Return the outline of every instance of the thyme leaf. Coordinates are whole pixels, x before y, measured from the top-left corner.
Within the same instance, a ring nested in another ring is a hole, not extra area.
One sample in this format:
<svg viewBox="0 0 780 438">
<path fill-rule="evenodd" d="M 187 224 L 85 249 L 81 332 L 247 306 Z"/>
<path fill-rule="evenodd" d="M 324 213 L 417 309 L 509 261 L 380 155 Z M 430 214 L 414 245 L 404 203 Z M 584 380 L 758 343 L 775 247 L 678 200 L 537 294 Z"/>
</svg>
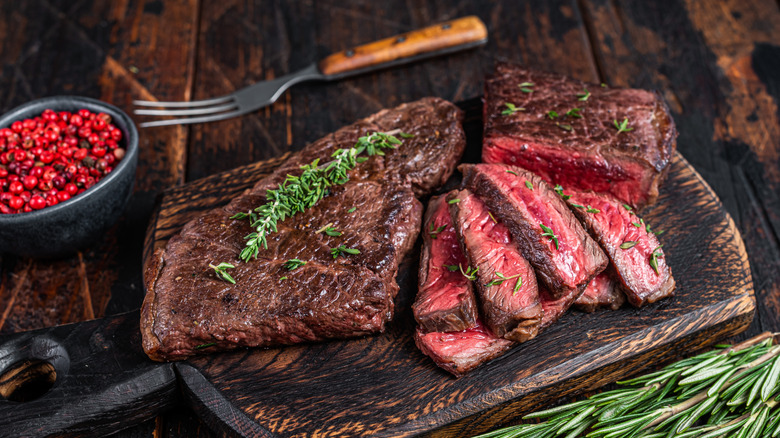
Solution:
<svg viewBox="0 0 780 438">
<path fill-rule="evenodd" d="M 455 204 L 460 202 L 461 200 L 459 198 L 455 198 L 448 201 L 447 200 L 448 204 Z"/>
<path fill-rule="evenodd" d="M 533 186 L 531 182 L 526 180 L 525 183 L 525 185 L 528 189 L 533 190 Z"/>
<path fill-rule="evenodd" d="M 546 113 L 547 117 L 552 120 L 559 117 L 558 113 L 555 111 L 551 110 Z"/>
<path fill-rule="evenodd" d="M 515 113 L 520 111 L 524 111 L 524 108 L 520 107 L 515 107 L 517 106 L 513 104 L 508 102 L 504 104 L 506 108 L 500 113 L 505 116 L 509 115 L 513 115 Z"/>
<path fill-rule="evenodd" d="M 576 98 L 577 97 L 579 101 L 587 101 L 588 99 L 591 95 L 591 94 L 585 87 L 584 92 L 585 93 L 580 94 L 576 94 Z"/>
<path fill-rule="evenodd" d="M 511 170 L 505 170 L 506 173 L 508 173 L 512 174 L 516 176 L 517 176 L 519 175 L 515 172 Z"/>
<path fill-rule="evenodd" d="M 525 93 L 532 93 L 533 91 L 532 87 L 534 87 L 534 83 L 528 82 L 524 82 L 520 84 L 519 83 L 520 90 Z"/>
<path fill-rule="evenodd" d="M 346 254 L 355 255 L 360 254 L 359 250 L 352 248 L 348 248 L 344 245 L 340 245 L 339 247 L 333 248 L 330 249 L 330 252 L 335 260 L 339 255 L 346 256 Z"/>
<path fill-rule="evenodd" d="M 283 264 L 283 267 L 290 271 L 294 270 L 298 268 L 307 264 L 307 262 L 296 258 L 297 259 L 291 259 L 287 261 Z"/>
<path fill-rule="evenodd" d="M 198 350 L 210 347 L 216 345 L 216 342 L 210 342 L 212 343 L 207 343 L 198 345 L 194 347 L 194 350 Z"/>
<path fill-rule="evenodd" d="M 563 189 L 561 185 L 556 185 L 554 188 L 555 191 L 565 200 L 567 200 L 571 198 L 571 195 L 568 195 L 564 194 Z"/>
<path fill-rule="evenodd" d="M 620 246 L 621 249 L 629 249 L 633 247 L 637 244 L 637 241 L 624 241 Z"/>
<path fill-rule="evenodd" d="M 581 109 L 579 108 L 573 108 L 568 111 L 567 110 L 566 116 L 574 118 L 580 118 L 584 117 L 580 114 Z"/>
<path fill-rule="evenodd" d="M 442 265 L 451 272 L 457 271 L 459 268 L 459 266 L 457 265 Z"/>
<path fill-rule="evenodd" d="M 217 276 L 225 281 L 229 282 L 233 284 L 237 284 L 235 280 L 225 269 L 233 269 L 236 267 L 229 263 L 222 262 L 217 265 L 209 264 L 208 266 L 214 270 Z"/>
<path fill-rule="evenodd" d="M 559 243 L 558 238 L 554 233 L 552 229 L 547 226 L 543 225 L 545 224 L 540 223 L 540 226 L 543 232 L 542 237 L 548 237 L 550 241 L 553 241 L 555 245 L 556 250 L 560 249 L 559 248 Z"/>
</svg>

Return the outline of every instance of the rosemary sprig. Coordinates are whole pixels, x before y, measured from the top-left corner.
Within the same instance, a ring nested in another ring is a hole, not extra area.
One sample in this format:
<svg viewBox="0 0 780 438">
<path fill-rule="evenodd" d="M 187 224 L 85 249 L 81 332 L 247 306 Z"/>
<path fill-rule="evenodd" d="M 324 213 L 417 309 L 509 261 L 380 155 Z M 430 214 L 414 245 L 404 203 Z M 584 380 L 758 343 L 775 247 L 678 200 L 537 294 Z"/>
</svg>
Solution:
<svg viewBox="0 0 780 438">
<path fill-rule="evenodd" d="M 355 146 L 348 149 L 338 149 L 331 156 L 333 160 L 320 166 L 318 159 L 309 164 L 302 166 L 303 172 L 298 176 L 289 175 L 278 188 L 267 191 L 265 204 L 246 213 L 238 213 L 230 218 L 235 219 L 249 219 L 251 227 L 256 230 L 245 237 L 246 245 L 239 257 L 246 262 L 257 257 L 261 246 L 267 249 L 267 236 L 276 231 L 278 222 L 314 206 L 317 202 L 327 195 L 329 187 L 346 183 L 350 179 L 346 173 L 367 157 L 360 157 L 364 152 L 369 156 L 378 155 L 383 156 L 385 150 L 395 148 L 402 143 L 395 135 L 395 133 L 406 139 L 408 135 L 397 129 L 387 132 L 376 132 L 359 138 Z"/>
<path fill-rule="evenodd" d="M 233 269 L 236 267 L 229 263 L 222 262 L 217 265 L 209 264 L 208 266 L 213 269 L 218 277 L 224 280 L 233 284 L 237 284 L 235 280 L 225 269 Z"/>
<path fill-rule="evenodd" d="M 717 346 L 715 350 L 676 362 L 658 371 L 618 383 L 621 387 L 613 390 L 602 392 L 585 399 L 527 415 L 523 418 L 541 421 L 513 426 L 480 435 L 476 438 L 580 437 L 689 437 L 706 438 L 731 436 L 740 437 L 774 437 L 780 434 L 780 346 L 774 344 L 772 334 L 766 333 L 735 346 Z"/>
<path fill-rule="evenodd" d="M 554 241 L 555 246 L 556 250 L 559 249 L 559 244 L 558 237 L 554 234 L 552 229 L 547 226 L 543 225 L 545 224 L 540 223 L 540 226 L 543 232 L 542 237 L 547 237 L 552 241 Z"/>
</svg>

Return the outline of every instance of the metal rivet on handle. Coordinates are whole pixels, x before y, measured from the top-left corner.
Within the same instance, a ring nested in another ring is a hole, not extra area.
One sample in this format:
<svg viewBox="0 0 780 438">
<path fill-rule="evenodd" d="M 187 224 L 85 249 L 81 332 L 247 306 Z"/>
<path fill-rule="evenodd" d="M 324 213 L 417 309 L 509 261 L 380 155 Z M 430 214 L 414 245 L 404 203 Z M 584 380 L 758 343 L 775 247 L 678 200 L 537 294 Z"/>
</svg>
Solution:
<svg viewBox="0 0 780 438">
<path fill-rule="evenodd" d="M 400 43 L 406 41 L 406 37 L 404 36 L 399 36 L 398 38 L 397 36 L 396 43 Z"/>
<path fill-rule="evenodd" d="M 345 56 L 347 57 L 351 57 L 355 55 L 355 53 L 353 49 L 349 49 L 345 51 Z"/>
<path fill-rule="evenodd" d="M 450 23 L 446 23 L 441 26 L 441 27 L 443 30 L 447 30 L 451 28 L 452 27 Z"/>
</svg>

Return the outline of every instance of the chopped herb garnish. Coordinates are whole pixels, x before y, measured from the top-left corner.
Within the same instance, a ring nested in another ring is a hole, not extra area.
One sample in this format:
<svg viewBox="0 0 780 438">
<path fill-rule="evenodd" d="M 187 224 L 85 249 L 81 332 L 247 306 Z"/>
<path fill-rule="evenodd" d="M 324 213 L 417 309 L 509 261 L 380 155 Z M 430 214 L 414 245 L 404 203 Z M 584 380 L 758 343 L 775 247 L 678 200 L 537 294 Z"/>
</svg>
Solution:
<svg viewBox="0 0 780 438">
<path fill-rule="evenodd" d="M 299 259 L 290 259 L 283 264 L 283 267 L 291 271 L 296 269 L 302 266 L 307 264 L 307 262 Z"/>
<path fill-rule="evenodd" d="M 460 200 L 459 198 L 455 198 L 450 200 L 449 199 L 448 204 L 455 204 L 460 202 Z"/>
<path fill-rule="evenodd" d="M 352 248 L 346 248 L 345 245 L 340 245 L 339 247 L 335 248 L 331 248 L 330 252 L 335 260 L 339 255 L 351 254 L 352 255 L 360 254 L 360 251 L 356 249 Z"/>
<path fill-rule="evenodd" d="M 602 83 L 599 85 L 603 88 L 607 88 L 607 84 L 603 83 Z"/>
<path fill-rule="evenodd" d="M 342 233 L 338 231 L 333 227 L 329 226 L 325 228 L 324 233 L 329 236 L 333 237 L 337 237 L 342 235 Z"/>
<path fill-rule="evenodd" d="M 616 119 L 613 119 L 613 123 L 614 127 L 618 130 L 618 134 L 622 132 L 628 132 L 633 130 L 633 128 L 628 127 L 628 118 L 624 118 L 624 120 L 623 121 L 619 123 Z"/>
<path fill-rule="evenodd" d="M 199 350 L 205 348 L 206 348 L 217 345 L 216 344 L 216 342 L 210 342 L 212 343 L 201 344 L 194 347 L 195 350 Z"/>
<path fill-rule="evenodd" d="M 279 281 L 283 281 L 288 279 L 288 277 L 286 276 L 284 276 L 280 278 Z"/>
<path fill-rule="evenodd" d="M 662 234 L 666 231 L 665 230 L 662 230 L 652 233 L 657 236 Z"/>
<path fill-rule="evenodd" d="M 651 267 L 652 267 L 656 274 L 659 274 L 657 263 L 657 261 L 658 257 L 662 257 L 664 253 L 660 252 L 659 253 L 660 248 L 664 245 L 660 245 L 654 249 L 651 255 L 649 263 Z"/>
<path fill-rule="evenodd" d="M 513 295 L 518 292 L 523 283 L 522 281 L 522 277 L 518 277 L 515 284 L 515 285 L 513 289 Z"/>
<path fill-rule="evenodd" d="M 413 138 L 414 136 L 414 134 L 405 133 L 400 131 L 399 136 L 406 139 L 409 138 Z"/>
<path fill-rule="evenodd" d="M 584 93 L 575 95 L 577 96 L 579 101 L 587 101 L 591 94 L 587 89 L 584 89 Z"/>
<path fill-rule="evenodd" d="M 640 222 L 632 222 L 632 225 L 638 228 L 640 228 L 642 226 Z"/>
<path fill-rule="evenodd" d="M 558 114 L 556 111 L 552 111 L 552 110 L 546 113 L 548 118 L 552 119 L 551 120 L 556 118 L 560 116 Z"/>
<path fill-rule="evenodd" d="M 521 275 L 519 274 L 514 275 L 508 277 L 503 274 L 500 272 L 496 272 L 496 276 L 499 278 L 494 279 L 488 283 L 485 284 L 486 287 L 493 285 L 501 285 L 504 281 L 512 279 L 517 278 Z"/>
<path fill-rule="evenodd" d="M 533 190 L 533 186 L 531 182 L 529 181 L 525 181 L 525 186 L 529 189 Z"/>
<path fill-rule="evenodd" d="M 567 110 L 566 116 L 576 118 L 580 118 L 584 117 L 580 114 L 581 109 L 579 108 L 573 108 L 568 111 Z"/>
<path fill-rule="evenodd" d="M 584 209 L 585 207 L 585 206 L 578 204 L 574 203 L 570 203 L 571 206 L 577 208 Z"/>
<path fill-rule="evenodd" d="M 444 230 L 447 226 L 447 224 L 441 226 L 437 228 L 435 228 L 433 223 L 430 224 L 430 229 L 429 233 L 432 239 L 436 239 L 438 234 Z"/>
<path fill-rule="evenodd" d="M 624 208 L 628 211 L 632 211 L 633 209 L 632 207 L 627 204 L 622 204 Z"/>
<path fill-rule="evenodd" d="M 476 274 L 479 269 L 478 267 L 476 268 L 471 268 L 469 265 L 465 271 L 464 270 L 460 264 L 458 266 L 463 276 L 467 278 L 468 280 L 473 281 L 476 279 Z"/>
<path fill-rule="evenodd" d="M 600 210 L 592 207 L 589 205 L 587 205 L 586 213 L 600 213 Z"/>
<path fill-rule="evenodd" d="M 497 221 L 494 217 L 491 212 L 488 212 L 488 214 L 491 219 L 494 223 L 497 223 Z"/>
<path fill-rule="evenodd" d="M 534 84 L 530 82 L 524 82 L 518 85 L 523 93 L 531 93 L 534 91 L 530 88 L 535 86 L 534 85 Z"/>
<path fill-rule="evenodd" d="M 346 212 L 351 213 L 352 213 L 356 211 L 356 207 L 353 207 L 351 208 Z"/>
<path fill-rule="evenodd" d="M 572 129 L 573 129 L 571 125 L 567 124 L 556 123 L 556 126 L 566 131 L 572 131 Z"/>
<path fill-rule="evenodd" d="M 554 188 L 554 190 L 565 200 L 567 200 L 572 197 L 569 195 L 564 194 L 562 186 L 558 185 L 557 184 Z"/>
<path fill-rule="evenodd" d="M 504 172 L 512 174 L 516 176 L 518 175 L 517 173 L 511 170 L 507 170 Z"/>
<path fill-rule="evenodd" d="M 447 269 L 451 272 L 457 271 L 459 268 L 459 266 L 457 265 L 443 265 L 443 267 Z"/>
<path fill-rule="evenodd" d="M 624 249 L 629 249 L 635 246 L 638 243 L 635 241 L 626 241 L 620 245 L 620 248 L 626 250 Z"/>
<path fill-rule="evenodd" d="M 514 114 L 515 113 L 520 111 L 524 111 L 524 108 L 520 107 L 516 107 L 516 105 L 507 102 L 507 103 L 503 104 L 507 107 L 500 113 L 505 116 Z"/>
<path fill-rule="evenodd" d="M 210 263 L 208 266 L 213 269 L 218 277 L 224 280 L 233 284 L 236 284 L 236 282 L 231 275 L 227 273 L 226 269 L 234 269 L 235 267 L 234 265 L 227 263 L 223 262 L 216 265 L 216 266 Z"/>
<path fill-rule="evenodd" d="M 559 250 L 559 244 L 558 237 L 554 234 L 552 229 L 540 223 L 541 230 L 545 232 L 542 235 L 542 237 L 547 237 L 552 241 L 554 242 L 557 251 L 558 248 Z"/>
</svg>

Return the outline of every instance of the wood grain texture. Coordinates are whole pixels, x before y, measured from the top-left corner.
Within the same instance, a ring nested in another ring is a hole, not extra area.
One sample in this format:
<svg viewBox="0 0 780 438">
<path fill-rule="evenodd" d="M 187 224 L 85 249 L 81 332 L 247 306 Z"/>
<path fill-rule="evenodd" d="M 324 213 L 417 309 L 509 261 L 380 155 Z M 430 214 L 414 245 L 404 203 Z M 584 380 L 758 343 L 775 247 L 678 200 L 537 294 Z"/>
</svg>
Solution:
<svg viewBox="0 0 780 438">
<path fill-rule="evenodd" d="M 660 237 L 678 284 L 678 296 L 640 309 L 627 308 L 594 314 L 571 313 L 539 336 L 456 381 L 419 352 L 412 339 L 414 321 L 408 306 L 416 290 L 416 253 L 404 261 L 397 281 L 401 286 L 397 315 L 386 333 L 361 339 L 261 350 L 245 350 L 191 359 L 181 370 L 189 400 L 208 423 L 232 433 L 278 436 L 410 436 L 422 433 L 459 436 L 484 431 L 510 419 L 516 419 L 532 407 L 587 390 L 660 362 L 684 348 L 694 350 L 745 329 L 752 319 L 755 304 L 746 252 L 736 227 L 710 188 L 680 155 L 676 155 L 657 204 L 641 213 L 652 228 L 666 230 Z M 221 205 L 269 171 L 271 166 L 258 163 L 171 190 L 163 196 L 162 208 L 147 244 L 151 247 L 159 246 L 197 212 Z M 479 132 L 481 105 L 477 99 L 464 104 L 467 114 L 468 151 L 465 159 L 474 161 L 480 154 L 481 136 Z M 456 177 L 447 186 L 457 184 Z"/>
</svg>

